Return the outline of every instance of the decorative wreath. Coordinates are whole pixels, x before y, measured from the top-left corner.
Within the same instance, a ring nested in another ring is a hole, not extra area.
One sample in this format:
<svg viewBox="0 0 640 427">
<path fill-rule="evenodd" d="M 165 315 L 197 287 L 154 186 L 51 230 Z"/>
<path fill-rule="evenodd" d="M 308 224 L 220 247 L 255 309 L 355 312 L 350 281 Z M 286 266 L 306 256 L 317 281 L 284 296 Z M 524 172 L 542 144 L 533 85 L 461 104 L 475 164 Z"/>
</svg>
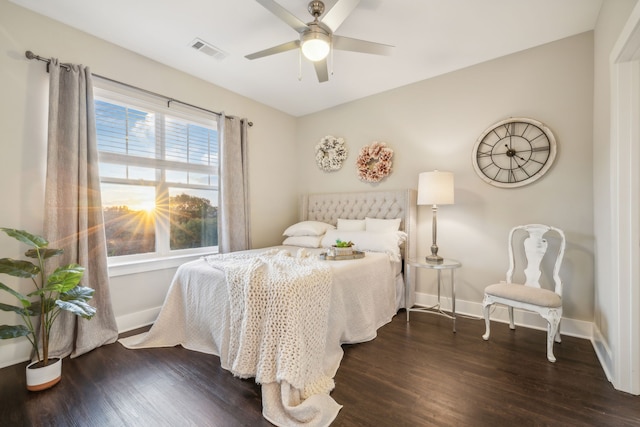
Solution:
<svg viewBox="0 0 640 427">
<path fill-rule="evenodd" d="M 343 138 L 336 138 L 330 135 L 322 138 L 315 148 L 316 150 L 316 157 L 315 155 L 316 162 L 319 168 L 326 172 L 336 171 L 341 168 L 344 161 L 347 157 L 348 151 Z"/>
<path fill-rule="evenodd" d="M 357 158 L 356 163 L 359 178 L 364 181 L 369 182 L 378 182 L 391 173 L 392 165 L 393 150 L 387 147 L 386 143 L 375 141 L 371 145 L 362 147 Z"/>
</svg>

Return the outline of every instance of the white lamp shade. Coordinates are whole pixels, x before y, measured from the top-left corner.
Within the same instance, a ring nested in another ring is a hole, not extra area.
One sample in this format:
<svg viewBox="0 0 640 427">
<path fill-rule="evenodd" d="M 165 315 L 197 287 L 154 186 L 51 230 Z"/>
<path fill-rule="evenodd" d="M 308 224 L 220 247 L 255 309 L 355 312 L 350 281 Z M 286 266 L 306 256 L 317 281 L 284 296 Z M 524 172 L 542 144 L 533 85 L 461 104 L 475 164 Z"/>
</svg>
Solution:
<svg viewBox="0 0 640 427">
<path fill-rule="evenodd" d="M 454 204 L 454 177 L 452 172 L 439 171 L 435 170 L 430 172 L 424 172 L 419 174 L 418 192 L 417 201 L 417 205 L 431 205 Z"/>
<path fill-rule="evenodd" d="M 308 59 L 313 62 L 322 60 L 327 57 L 330 51 L 330 43 L 328 37 L 321 33 L 312 32 L 303 37 L 301 48 L 303 55 Z"/>
</svg>

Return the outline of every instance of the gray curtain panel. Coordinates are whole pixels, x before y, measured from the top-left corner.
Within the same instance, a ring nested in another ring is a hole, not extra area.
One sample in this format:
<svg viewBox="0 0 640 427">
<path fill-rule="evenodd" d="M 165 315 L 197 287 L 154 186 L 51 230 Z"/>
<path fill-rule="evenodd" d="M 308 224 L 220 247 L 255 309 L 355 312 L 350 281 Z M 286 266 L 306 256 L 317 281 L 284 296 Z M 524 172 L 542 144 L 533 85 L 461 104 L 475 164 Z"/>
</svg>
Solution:
<svg viewBox="0 0 640 427">
<path fill-rule="evenodd" d="M 219 174 L 218 238 L 219 253 L 225 253 L 249 249 L 250 243 L 249 208 L 248 198 L 249 194 L 248 181 L 247 129 L 248 125 L 247 120 L 234 117 L 227 117 L 221 113 L 218 123 L 220 151 Z"/>
<path fill-rule="evenodd" d="M 49 68 L 50 77 L 48 142 L 44 232 L 52 247 L 64 249 L 61 264 L 77 263 L 86 268 L 81 284 L 94 289 L 95 293 L 90 303 L 96 307 L 97 313 L 92 320 L 87 320 L 63 311 L 51 331 L 50 357 L 78 356 L 104 344 L 116 342 L 118 333 L 110 296 L 106 246 L 99 177 L 92 78 L 88 67 L 70 65 L 68 70 L 60 65 L 57 59 L 52 59 Z"/>
</svg>

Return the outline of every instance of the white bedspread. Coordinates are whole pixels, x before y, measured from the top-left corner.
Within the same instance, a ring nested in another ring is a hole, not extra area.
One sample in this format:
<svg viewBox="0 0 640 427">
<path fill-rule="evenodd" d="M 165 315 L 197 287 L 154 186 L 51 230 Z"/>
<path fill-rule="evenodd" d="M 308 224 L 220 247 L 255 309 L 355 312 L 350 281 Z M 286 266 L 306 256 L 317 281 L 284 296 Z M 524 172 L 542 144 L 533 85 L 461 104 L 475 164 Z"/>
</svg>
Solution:
<svg viewBox="0 0 640 427">
<path fill-rule="evenodd" d="M 232 339 L 230 334 L 232 317 L 229 294 L 227 290 L 225 273 L 202 259 L 185 264 L 178 269 L 158 318 L 148 333 L 120 340 L 122 344 L 129 348 L 165 347 L 179 345 L 191 350 L 219 355 L 222 368 L 233 371 L 233 361 L 229 357 Z M 322 368 L 325 376 L 332 379 L 336 373 L 343 355 L 341 344 L 363 342 L 375 338 L 377 329 L 390 321 L 396 311 L 396 295 L 394 273 L 387 254 L 367 253 L 364 259 L 341 261 L 325 261 L 321 263 L 330 269 L 332 277 Z M 301 390 L 284 381 L 262 383 L 263 415 L 271 422 L 280 426 L 325 426 L 331 423 L 341 407 L 329 396 L 328 392 L 304 396 Z M 295 253 L 298 248 L 281 246 Z M 249 253 L 259 253 L 265 250 L 254 250 Z"/>
</svg>

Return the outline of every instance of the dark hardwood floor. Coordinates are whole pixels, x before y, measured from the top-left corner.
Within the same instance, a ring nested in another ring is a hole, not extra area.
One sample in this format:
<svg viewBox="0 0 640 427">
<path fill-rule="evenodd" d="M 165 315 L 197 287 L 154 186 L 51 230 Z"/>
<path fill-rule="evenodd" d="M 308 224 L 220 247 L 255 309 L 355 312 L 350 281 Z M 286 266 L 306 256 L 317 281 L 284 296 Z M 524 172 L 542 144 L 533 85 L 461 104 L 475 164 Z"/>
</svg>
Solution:
<svg viewBox="0 0 640 427">
<path fill-rule="evenodd" d="M 588 341 L 565 336 L 556 349 L 557 363 L 551 364 L 545 358 L 545 332 L 521 328 L 511 332 L 505 324 L 493 324 L 491 341 L 482 341 L 483 321 L 459 318 L 457 333 L 452 333 L 450 319 L 416 312 L 408 325 L 402 311 L 391 323 L 382 327 L 377 338 L 371 342 L 344 346 L 345 356 L 335 379 L 336 387 L 332 395 L 343 407 L 332 426 L 640 426 L 640 397 L 616 391 L 607 380 Z M 52 389 L 36 393 L 25 391 L 24 363 L 0 370 L 0 426 L 270 426 L 261 416 L 260 388 L 252 380 L 240 380 L 220 368 L 218 357 L 176 348 L 128 350 L 116 342 L 75 359 L 64 359 L 62 381 Z"/>
</svg>

